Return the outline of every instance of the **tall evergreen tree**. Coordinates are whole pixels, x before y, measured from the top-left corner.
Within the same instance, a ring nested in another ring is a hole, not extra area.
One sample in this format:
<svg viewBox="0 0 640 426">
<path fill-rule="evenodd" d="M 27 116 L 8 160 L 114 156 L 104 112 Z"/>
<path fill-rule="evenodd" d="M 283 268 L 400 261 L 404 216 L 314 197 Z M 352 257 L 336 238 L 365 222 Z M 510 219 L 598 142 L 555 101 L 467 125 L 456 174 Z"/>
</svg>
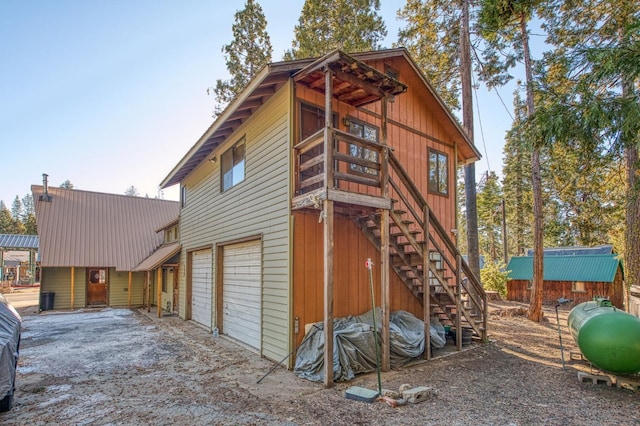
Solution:
<svg viewBox="0 0 640 426">
<path fill-rule="evenodd" d="M 417 64 L 449 108 L 454 109 L 460 109 L 460 44 L 459 33 L 460 9 L 458 1 L 418 0 L 407 0 L 406 4 L 397 14 L 399 19 L 403 20 L 406 25 L 398 31 L 398 42 L 394 45 L 406 47 Z"/>
<path fill-rule="evenodd" d="M 67 189 L 73 189 L 74 187 L 73 183 L 69 180 L 67 178 L 60 186 L 60 188 Z"/>
<path fill-rule="evenodd" d="M 507 133 L 503 150 L 504 154 L 503 171 L 503 189 L 506 210 L 509 254 L 511 256 L 523 256 L 527 248 L 532 247 L 532 235 L 531 224 L 533 220 L 533 213 L 532 209 L 533 203 L 531 188 L 531 148 L 525 138 L 523 125 L 526 113 L 523 101 L 517 90 L 514 97 L 514 112 L 515 118 L 511 128 Z"/>
<path fill-rule="evenodd" d="M 492 262 L 500 261 L 503 257 L 502 246 L 502 201 L 503 197 L 502 190 L 498 177 L 495 172 L 487 172 L 479 184 L 477 197 L 478 211 L 478 218 L 479 244 L 482 253 Z"/>
<path fill-rule="evenodd" d="M 348 52 L 370 51 L 380 49 L 382 41 L 387 34 L 386 27 L 382 18 L 378 13 L 380 6 L 380 0 L 337 0 L 330 2 L 323 0 L 305 0 L 304 4 L 298 23 L 294 29 L 295 38 L 292 43 L 292 49 L 285 53 L 285 59 L 300 59 L 321 56 L 333 50 L 338 49 Z"/>
<path fill-rule="evenodd" d="M 481 31 L 490 48 L 487 57 L 495 72 L 486 76 L 497 77 L 496 83 L 500 83 L 500 76 L 506 76 L 505 72 L 512 66 L 515 59 L 521 57 L 524 63 L 525 73 L 527 118 L 531 118 L 535 114 L 533 68 L 529 44 L 528 24 L 531 19 L 540 0 L 482 0 L 479 21 Z M 542 184 L 540 161 L 540 154 L 541 144 L 539 140 L 532 140 L 532 174 L 534 238 L 533 286 L 528 318 L 538 322 L 542 320 L 543 278 L 543 219 Z M 499 61 L 499 52 L 503 52 L 506 46 L 511 46 L 510 54 Z"/>
<path fill-rule="evenodd" d="M 226 62 L 226 66 L 231 78 L 227 80 L 217 79 L 214 91 L 217 104 L 215 111 L 216 116 L 222 113 L 226 107 L 247 85 L 260 70 L 271 61 L 273 49 L 266 29 L 267 21 L 260 5 L 255 0 L 247 0 L 243 9 L 236 12 L 234 24 L 232 25 L 233 39 L 230 43 L 222 47 Z"/>
<path fill-rule="evenodd" d="M 0 234 L 9 234 L 13 233 L 13 221 L 10 210 L 7 207 L 4 202 L 0 200 Z"/>
<path fill-rule="evenodd" d="M 587 0 L 579 2 L 555 0 L 550 4 L 554 11 L 545 16 L 548 22 L 546 28 L 549 34 L 548 42 L 557 49 L 547 57 L 545 88 L 549 95 L 543 109 L 536 116 L 537 129 L 547 140 L 564 142 L 579 141 L 593 149 L 611 149 L 618 153 L 625 163 L 626 170 L 625 263 L 625 282 L 628 286 L 640 284 L 640 81 L 640 11 L 636 0 Z"/>
</svg>

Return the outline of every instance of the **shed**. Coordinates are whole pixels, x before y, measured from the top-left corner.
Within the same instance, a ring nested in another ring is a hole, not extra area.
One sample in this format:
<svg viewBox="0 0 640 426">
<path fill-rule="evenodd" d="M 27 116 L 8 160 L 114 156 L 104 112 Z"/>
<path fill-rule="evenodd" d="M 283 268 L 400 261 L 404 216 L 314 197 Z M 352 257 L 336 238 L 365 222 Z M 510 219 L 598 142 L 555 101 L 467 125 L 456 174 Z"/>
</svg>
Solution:
<svg viewBox="0 0 640 426">
<path fill-rule="evenodd" d="M 544 256 L 543 304 L 555 304 L 559 298 L 573 299 L 576 304 L 591 300 L 595 297 L 608 297 L 614 306 L 623 307 L 623 276 L 622 263 L 615 254 L 589 254 L 591 255 Z M 533 276 L 533 257 L 513 257 L 508 264 L 509 278 L 507 285 L 507 300 L 529 303 L 530 299 Z"/>
</svg>

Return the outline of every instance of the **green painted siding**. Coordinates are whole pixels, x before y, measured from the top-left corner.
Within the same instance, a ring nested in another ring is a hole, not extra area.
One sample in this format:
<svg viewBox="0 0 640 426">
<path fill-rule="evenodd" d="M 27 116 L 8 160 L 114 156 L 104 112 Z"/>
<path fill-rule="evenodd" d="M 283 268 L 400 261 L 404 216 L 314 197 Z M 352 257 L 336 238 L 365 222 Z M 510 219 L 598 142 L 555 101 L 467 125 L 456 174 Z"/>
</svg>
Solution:
<svg viewBox="0 0 640 426">
<path fill-rule="evenodd" d="M 59 267 L 61 268 L 42 268 L 41 273 L 41 283 L 40 292 L 54 292 L 54 309 L 71 309 L 71 268 Z M 86 268 L 75 268 L 74 297 L 74 308 L 84 307 L 86 302 Z"/>
<path fill-rule="evenodd" d="M 129 303 L 128 288 L 128 278 L 129 272 L 123 271 L 117 271 L 113 268 L 110 268 L 108 278 L 108 305 L 114 307 L 127 307 Z M 136 272 L 132 274 L 132 289 L 131 306 L 141 306 L 143 302 L 144 274 L 143 272 Z"/>
<path fill-rule="evenodd" d="M 215 152 L 219 161 L 212 163 L 206 160 L 183 182 L 187 189 L 187 202 L 181 213 L 180 229 L 182 249 L 179 277 L 180 287 L 180 314 L 184 316 L 187 304 L 192 301 L 186 299 L 186 252 L 198 248 L 213 245 L 214 264 L 212 274 L 215 288 L 216 270 L 216 245 L 252 236 L 261 236 L 263 247 L 262 287 L 262 354 L 271 359 L 280 359 L 289 352 L 290 321 L 289 278 L 290 160 L 289 122 L 290 86 L 286 85 L 275 95 Z M 245 180 L 224 192 L 220 191 L 220 162 L 221 154 L 244 136 L 246 147 Z M 214 299 L 212 304 L 214 311 L 216 304 Z M 217 315 L 213 312 L 213 322 Z"/>
</svg>

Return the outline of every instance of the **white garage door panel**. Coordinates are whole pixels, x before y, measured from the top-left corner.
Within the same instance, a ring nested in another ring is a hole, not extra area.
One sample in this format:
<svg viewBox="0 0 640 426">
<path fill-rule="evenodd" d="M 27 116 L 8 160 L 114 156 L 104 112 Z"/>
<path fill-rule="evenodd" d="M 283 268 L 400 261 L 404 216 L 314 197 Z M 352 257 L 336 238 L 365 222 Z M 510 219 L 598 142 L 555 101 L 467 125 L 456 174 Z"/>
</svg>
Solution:
<svg viewBox="0 0 640 426">
<path fill-rule="evenodd" d="M 262 273 L 261 243 L 259 240 L 245 243 L 231 245 L 224 247 L 223 264 L 223 332 L 227 335 L 245 343 L 257 349 L 261 348 L 261 279 Z"/>
<path fill-rule="evenodd" d="M 191 281 L 192 285 L 192 319 L 197 322 L 207 327 L 211 327 L 211 314 L 212 310 L 211 306 L 212 292 L 212 249 L 204 250 L 192 252 L 192 277 Z"/>
</svg>

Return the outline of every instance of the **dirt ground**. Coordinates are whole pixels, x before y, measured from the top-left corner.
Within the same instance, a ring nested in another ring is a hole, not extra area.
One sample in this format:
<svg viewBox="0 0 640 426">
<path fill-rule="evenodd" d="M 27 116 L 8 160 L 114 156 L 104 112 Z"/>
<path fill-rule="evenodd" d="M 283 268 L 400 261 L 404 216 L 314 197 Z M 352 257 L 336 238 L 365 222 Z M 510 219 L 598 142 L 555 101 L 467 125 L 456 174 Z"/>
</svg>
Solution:
<svg viewBox="0 0 640 426">
<path fill-rule="evenodd" d="M 363 375 L 348 383 L 337 383 L 331 390 L 299 378 L 279 367 L 260 384 L 256 383 L 274 364 L 222 337 L 215 338 L 200 327 L 175 317 L 156 318 L 139 311 L 112 309 L 71 313 L 47 313 L 24 316 L 22 342 L 14 409 L 0 416 L 0 423 L 23 425 L 71 424 L 79 425 L 136 424 L 173 425 L 250 424 L 294 425 L 339 424 L 420 425 L 640 425 L 640 391 L 577 381 L 577 371 L 591 371 L 585 361 L 571 361 L 568 352 L 576 347 L 565 324 L 569 307 L 560 307 L 560 321 L 565 349 L 566 369 L 562 369 L 558 331 L 554 308 L 546 309 L 547 321 L 539 324 L 530 322 L 521 316 L 510 316 L 519 303 L 492 302 L 489 326 L 490 343 L 475 344 L 463 351 L 382 374 L 383 388 L 396 389 L 402 384 L 433 387 L 437 394 L 423 403 L 393 408 L 381 402 L 369 404 L 345 399 L 345 389 L 354 385 L 377 389 L 376 374 Z M 22 308 L 23 313 L 35 313 L 35 309 Z"/>
</svg>

